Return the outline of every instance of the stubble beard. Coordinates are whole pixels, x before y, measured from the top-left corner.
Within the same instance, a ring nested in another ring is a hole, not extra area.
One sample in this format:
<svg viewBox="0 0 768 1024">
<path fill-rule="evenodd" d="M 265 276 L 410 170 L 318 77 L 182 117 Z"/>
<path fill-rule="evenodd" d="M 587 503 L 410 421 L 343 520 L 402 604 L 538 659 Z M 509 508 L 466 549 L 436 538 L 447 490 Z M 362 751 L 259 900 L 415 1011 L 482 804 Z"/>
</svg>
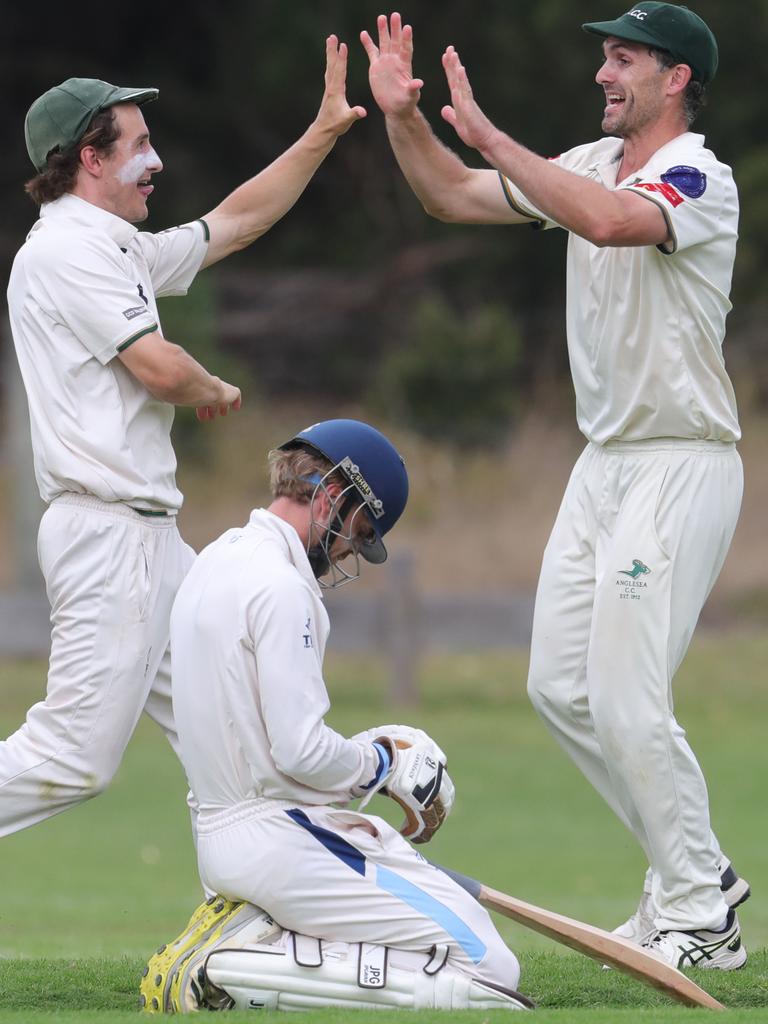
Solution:
<svg viewBox="0 0 768 1024">
<path fill-rule="evenodd" d="M 660 112 L 656 105 L 650 102 L 639 104 L 634 97 L 630 98 L 626 97 L 624 101 L 621 111 L 615 115 L 610 114 L 603 118 L 601 127 L 606 134 L 626 138 L 630 136 L 639 134 L 646 128 L 656 122 Z"/>
</svg>

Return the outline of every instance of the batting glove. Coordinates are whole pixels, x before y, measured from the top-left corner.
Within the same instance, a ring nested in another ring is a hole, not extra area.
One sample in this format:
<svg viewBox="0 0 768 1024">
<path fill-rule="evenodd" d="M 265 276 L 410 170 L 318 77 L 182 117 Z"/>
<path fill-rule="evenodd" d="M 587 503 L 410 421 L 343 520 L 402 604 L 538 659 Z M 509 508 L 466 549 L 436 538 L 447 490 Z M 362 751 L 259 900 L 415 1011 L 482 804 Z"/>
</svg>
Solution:
<svg viewBox="0 0 768 1024">
<path fill-rule="evenodd" d="M 360 804 L 361 809 L 367 804 L 374 792 L 378 791 L 396 801 L 405 812 L 405 820 L 398 831 L 416 845 L 428 842 L 445 821 L 454 803 L 455 788 L 446 770 L 446 754 L 424 731 L 404 726 L 386 726 L 378 730 L 371 730 L 361 735 L 387 750 L 392 761 L 390 769 Z"/>
</svg>

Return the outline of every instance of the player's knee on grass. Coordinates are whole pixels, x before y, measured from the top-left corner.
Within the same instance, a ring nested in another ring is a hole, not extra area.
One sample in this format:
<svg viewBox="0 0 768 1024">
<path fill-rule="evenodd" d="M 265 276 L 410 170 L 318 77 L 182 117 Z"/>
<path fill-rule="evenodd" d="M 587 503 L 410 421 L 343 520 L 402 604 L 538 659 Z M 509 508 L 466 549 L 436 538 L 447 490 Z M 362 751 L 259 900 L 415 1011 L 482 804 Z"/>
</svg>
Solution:
<svg viewBox="0 0 768 1024">
<path fill-rule="evenodd" d="M 424 1009 L 528 1009 L 531 1002 L 513 990 L 472 977 L 448 964 L 448 947 L 435 947 L 427 954 L 368 944 L 325 942 L 287 931 L 276 943 L 239 949 L 219 949 L 209 953 L 198 976 L 201 1009 L 244 1009 L 300 1010 L 326 1007 Z"/>
<path fill-rule="evenodd" d="M 513 990 L 520 972 L 516 957 L 500 941 L 477 967 L 477 976 L 449 961 L 449 947 L 441 944 L 428 951 L 405 951 L 372 944 L 323 941 L 283 929 L 258 907 L 213 896 L 195 911 L 185 929 L 175 940 L 160 947 L 146 966 L 140 988 L 142 1008 L 148 1013 L 260 1008 L 294 1010 L 334 1006 L 356 1008 L 527 1009 L 531 1002 Z"/>
<path fill-rule="evenodd" d="M 506 988 L 516 989 L 520 979 L 520 964 L 514 952 L 505 945 L 499 937 L 498 942 L 493 948 L 489 948 L 485 956 L 477 966 L 478 977 Z"/>
</svg>

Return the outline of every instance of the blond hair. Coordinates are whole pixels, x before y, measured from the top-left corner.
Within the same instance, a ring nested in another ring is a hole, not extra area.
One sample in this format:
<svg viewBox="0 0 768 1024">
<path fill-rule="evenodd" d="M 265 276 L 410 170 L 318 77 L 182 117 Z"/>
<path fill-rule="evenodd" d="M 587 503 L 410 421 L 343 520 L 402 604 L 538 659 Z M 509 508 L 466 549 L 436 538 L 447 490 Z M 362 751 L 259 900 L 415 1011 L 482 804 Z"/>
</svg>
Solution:
<svg viewBox="0 0 768 1024">
<path fill-rule="evenodd" d="M 302 448 L 288 449 L 273 449 L 268 454 L 271 493 L 274 498 L 286 497 L 301 504 L 309 504 L 318 482 L 318 476 L 323 479 L 333 468 L 333 464 L 323 456 L 314 451 Z M 349 483 L 340 472 L 334 472 L 325 482 L 336 482 L 343 488 Z"/>
</svg>

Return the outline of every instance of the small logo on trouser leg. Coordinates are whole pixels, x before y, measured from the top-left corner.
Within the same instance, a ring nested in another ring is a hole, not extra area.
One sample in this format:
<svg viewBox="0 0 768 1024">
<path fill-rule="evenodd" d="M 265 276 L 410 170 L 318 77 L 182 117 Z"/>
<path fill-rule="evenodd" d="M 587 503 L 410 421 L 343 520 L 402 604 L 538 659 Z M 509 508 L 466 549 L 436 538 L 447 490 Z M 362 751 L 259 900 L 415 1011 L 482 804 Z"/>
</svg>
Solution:
<svg viewBox="0 0 768 1024">
<path fill-rule="evenodd" d="M 648 584 L 642 577 L 651 573 L 651 569 L 639 559 L 632 559 L 633 568 L 629 570 L 617 570 L 617 576 L 625 579 L 617 578 L 615 582 L 619 590 L 619 598 L 630 600 L 639 600 L 643 590 L 647 589 Z"/>
<path fill-rule="evenodd" d="M 633 559 L 633 566 L 632 570 L 618 570 L 620 574 L 628 576 L 635 579 L 642 575 L 651 574 L 651 569 L 638 559 Z"/>
</svg>

